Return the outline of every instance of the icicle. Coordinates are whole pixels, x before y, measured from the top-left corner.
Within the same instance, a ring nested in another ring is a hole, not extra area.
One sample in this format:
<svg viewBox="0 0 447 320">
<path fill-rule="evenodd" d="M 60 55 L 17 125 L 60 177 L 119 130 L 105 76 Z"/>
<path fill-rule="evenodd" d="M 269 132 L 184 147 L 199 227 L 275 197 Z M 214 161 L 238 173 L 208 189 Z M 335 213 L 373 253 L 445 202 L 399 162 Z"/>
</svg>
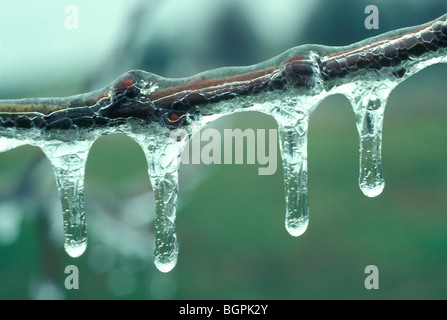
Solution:
<svg viewBox="0 0 447 320">
<path fill-rule="evenodd" d="M 363 193 L 370 197 L 378 196 L 384 188 L 381 154 L 383 116 L 388 95 L 396 85 L 413 74 L 434 63 L 446 62 L 447 23 L 445 15 L 427 24 L 394 31 L 344 47 L 332 47 L 309 45 L 293 48 L 271 59 L 253 66 L 225 68 L 207 71 L 188 78 L 170 79 L 139 70 L 129 71 L 107 87 L 93 92 L 65 98 L 43 98 L 0 101 L 0 135 L 0 152 L 27 143 L 41 146 L 53 165 L 63 208 L 65 236 L 65 250 L 75 258 L 84 252 L 87 242 L 83 198 L 84 168 L 91 142 L 60 142 L 73 140 L 72 132 L 101 135 L 113 133 L 124 133 L 132 137 L 143 147 L 148 163 L 148 170 L 156 201 L 155 234 L 155 264 L 160 271 L 168 272 L 177 264 L 178 248 L 175 224 L 178 192 L 178 172 L 182 150 L 187 139 L 173 139 L 171 132 L 183 127 L 190 138 L 194 121 L 203 125 L 222 116 L 242 111 L 260 111 L 273 116 L 278 123 L 280 146 L 285 178 L 286 202 L 285 227 L 293 237 L 305 233 L 309 220 L 307 185 L 307 130 L 309 116 L 323 98 L 333 94 L 344 93 L 351 101 L 356 117 L 356 123 L 360 138 L 360 169 L 359 184 Z"/>
<path fill-rule="evenodd" d="M 154 190 L 156 207 L 155 228 L 155 264 L 158 269 L 163 272 L 168 272 L 174 268 L 177 262 L 178 256 L 178 246 L 175 223 L 176 216 L 178 189 L 178 173 L 176 172 L 166 173 L 159 176 L 152 176 L 150 180 Z M 152 175 L 156 174 L 152 171 Z"/>
<path fill-rule="evenodd" d="M 68 255 L 74 258 L 81 256 L 87 248 L 87 234 L 86 221 L 84 207 L 84 180 L 85 166 L 89 150 L 91 146 L 92 142 L 88 141 L 82 141 L 80 142 L 68 143 L 60 142 L 43 144 L 41 147 L 53 166 L 60 198 L 62 204 L 64 233 L 64 247 Z"/>
<path fill-rule="evenodd" d="M 309 220 L 309 212 L 307 186 L 307 133 L 308 119 L 305 117 L 298 121 L 298 125 L 283 126 L 283 124 L 278 124 L 280 145 L 281 154 L 283 163 L 286 198 L 286 216 L 285 225 L 288 232 L 293 236 L 299 236 L 305 232 L 307 228 Z"/>
<path fill-rule="evenodd" d="M 144 150 L 148 164 L 148 171 L 155 198 L 155 237 L 154 262 L 157 268 L 163 272 L 168 272 L 174 268 L 177 262 L 178 256 L 178 246 L 175 223 L 177 206 L 178 192 L 178 173 L 181 157 L 181 153 L 186 140 L 179 141 L 161 136 L 155 136 L 152 138 L 146 138 L 143 136 L 134 137 Z"/>
<path fill-rule="evenodd" d="M 360 141 L 360 145 L 359 149 L 360 155 L 359 184 L 360 188 L 365 195 L 369 197 L 373 197 L 377 196 L 383 191 L 385 183 L 383 175 L 381 150 L 382 144 L 382 135 L 383 119 L 385 108 L 387 98 L 391 90 L 389 87 L 383 86 L 379 88 L 372 88 L 366 94 L 363 90 L 360 95 L 354 96 L 350 99 L 352 103 L 356 118 L 356 125 L 359 133 Z"/>
</svg>

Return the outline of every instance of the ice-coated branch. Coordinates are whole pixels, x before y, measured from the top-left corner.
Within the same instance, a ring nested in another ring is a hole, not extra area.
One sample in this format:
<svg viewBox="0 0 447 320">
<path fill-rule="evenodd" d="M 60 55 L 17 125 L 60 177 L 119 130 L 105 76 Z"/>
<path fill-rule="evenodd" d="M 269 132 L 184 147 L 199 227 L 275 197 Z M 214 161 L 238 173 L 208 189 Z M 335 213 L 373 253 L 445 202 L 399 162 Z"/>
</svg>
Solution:
<svg viewBox="0 0 447 320">
<path fill-rule="evenodd" d="M 309 117 L 320 102 L 329 95 L 340 93 L 348 97 L 353 106 L 360 139 L 360 187 L 367 196 L 376 196 L 382 192 L 384 185 L 381 162 L 381 144 L 383 116 L 387 98 L 394 87 L 410 76 L 430 65 L 447 61 L 447 14 L 427 24 L 389 32 L 345 47 L 331 47 L 319 45 L 307 45 L 293 48 L 267 61 L 247 67 L 230 67 L 207 71 L 188 78 L 168 79 L 145 71 L 135 70 L 128 72 L 106 87 L 93 92 L 65 98 L 43 98 L 0 101 L 0 151 L 5 151 L 22 144 L 31 144 L 41 147 L 54 166 L 63 205 L 66 238 L 65 247 L 70 256 L 79 256 L 86 248 L 86 225 L 82 201 L 83 195 L 84 166 L 90 146 L 100 136 L 117 132 L 124 133 L 136 140 L 144 149 L 148 162 L 148 170 L 156 197 L 156 266 L 166 272 L 173 268 L 177 260 L 178 245 L 175 233 L 175 219 L 178 187 L 177 174 L 182 150 L 188 139 L 180 139 L 174 134 L 176 129 L 184 129 L 190 136 L 198 129 L 221 116 L 243 111 L 260 111 L 272 116 L 278 123 L 280 146 L 285 175 L 286 195 L 286 228 L 291 235 L 298 236 L 304 232 L 308 224 L 307 173 L 307 129 Z"/>
</svg>

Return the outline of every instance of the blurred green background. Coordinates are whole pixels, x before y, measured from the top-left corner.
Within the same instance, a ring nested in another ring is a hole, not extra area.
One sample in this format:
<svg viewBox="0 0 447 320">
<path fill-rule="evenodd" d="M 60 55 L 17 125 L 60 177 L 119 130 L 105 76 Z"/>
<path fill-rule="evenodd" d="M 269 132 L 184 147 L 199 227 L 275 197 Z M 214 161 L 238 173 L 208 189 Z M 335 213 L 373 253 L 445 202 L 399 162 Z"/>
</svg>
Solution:
<svg viewBox="0 0 447 320">
<path fill-rule="evenodd" d="M 284 228 L 285 204 L 282 170 L 278 152 L 278 171 L 272 176 L 258 176 L 258 165 L 181 165 L 177 229 L 180 250 L 178 265 L 168 274 L 160 273 L 152 263 L 153 240 L 152 235 L 153 201 L 143 152 L 134 141 L 122 135 L 103 137 L 93 145 L 86 168 L 86 206 L 89 231 L 89 246 L 86 253 L 78 259 L 69 258 L 62 249 L 62 222 L 55 183 L 50 165 L 37 148 L 26 146 L 0 154 L 0 299 L 443 299 L 447 297 L 447 147 L 443 137 L 447 134 L 445 100 L 446 65 L 435 65 L 424 70 L 398 86 L 389 98 L 385 115 L 383 139 L 383 162 L 386 187 L 378 198 L 365 198 L 358 187 L 358 138 L 352 110 L 347 99 L 341 96 L 330 96 L 317 108 L 310 121 L 308 150 L 310 221 L 308 230 L 299 238 L 292 238 Z M 128 69 L 139 68 L 169 77 L 186 76 L 211 68 L 255 63 L 269 58 L 293 46 L 308 43 L 343 45 L 396 28 L 418 24 L 434 19 L 447 11 L 446 1 L 410 1 L 374 2 L 380 9 L 380 30 L 368 31 L 363 27 L 364 5 L 358 1 L 227 1 L 189 1 L 141 2 L 136 0 L 89 4 L 85 1 L 51 4 L 44 1 L 30 8 L 20 1 L 12 3 L 0 2 L 0 31 L 1 49 L 0 98 L 11 98 L 74 94 L 103 86 Z M 272 118 L 256 112 L 236 114 L 218 120 L 211 126 L 218 129 L 237 128 L 269 129 L 277 127 Z M 79 5 L 80 30 L 66 30 L 63 25 L 66 4 Z M 80 290 L 67 291 L 64 287 L 66 265 L 77 265 L 80 272 Z M 375 264 L 379 269 L 380 290 L 366 290 L 364 268 Z M 23 15 L 20 28 L 11 29 L 16 23 L 18 7 Z M 34 37 L 32 50 L 25 50 Z"/>
</svg>

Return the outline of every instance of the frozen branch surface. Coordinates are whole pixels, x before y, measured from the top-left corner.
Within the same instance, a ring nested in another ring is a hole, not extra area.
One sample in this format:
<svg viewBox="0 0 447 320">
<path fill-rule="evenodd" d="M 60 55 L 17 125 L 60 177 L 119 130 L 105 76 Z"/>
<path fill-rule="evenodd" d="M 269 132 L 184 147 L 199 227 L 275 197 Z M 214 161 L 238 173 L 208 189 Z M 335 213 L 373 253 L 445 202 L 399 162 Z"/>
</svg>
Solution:
<svg viewBox="0 0 447 320">
<path fill-rule="evenodd" d="M 392 90 L 401 82 L 429 65 L 447 62 L 447 14 L 426 24 L 390 32 L 344 47 L 331 47 L 319 45 L 306 45 L 293 48 L 267 61 L 249 67 L 230 67 L 207 71 L 188 78 L 169 79 L 150 73 L 138 70 L 128 72 L 106 87 L 93 92 L 65 98 L 43 98 L 0 101 L 0 152 L 25 144 L 40 146 L 53 165 L 63 208 L 66 252 L 74 257 L 81 255 L 87 246 L 87 236 L 83 198 L 84 169 L 89 149 L 96 139 L 105 134 L 124 133 L 136 140 L 144 150 L 148 162 L 149 174 L 156 200 L 155 239 L 155 263 L 160 270 L 166 272 L 172 269 L 177 262 L 178 248 L 175 227 L 178 187 L 178 172 L 182 150 L 189 137 L 206 124 L 222 116 L 243 111 L 259 111 L 272 116 L 278 123 L 280 146 L 285 176 L 286 202 L 286 228 L 292 236 L 301 235 L 307 228 L 309 216 L 307 193 L 307 130 L 309 117 L 323 99 L 337 93 L 347 96 L 353 107 L 360 139 L 360 170 L 359 185 L 366 196 L 377 196 L 384 188 L 381 160 L 381 143 L 383 115 L 387 98 Z M 179 139 L 175 129 L 181 129 L 188 134 L 186 138 Z"/>
</svg>

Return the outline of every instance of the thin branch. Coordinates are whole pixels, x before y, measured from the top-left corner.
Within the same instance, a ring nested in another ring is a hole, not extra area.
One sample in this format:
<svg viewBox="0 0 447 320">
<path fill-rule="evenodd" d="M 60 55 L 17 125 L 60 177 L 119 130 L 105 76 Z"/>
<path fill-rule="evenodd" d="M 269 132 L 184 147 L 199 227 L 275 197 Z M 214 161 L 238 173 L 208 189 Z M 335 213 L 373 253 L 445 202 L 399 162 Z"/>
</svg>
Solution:
<svg viewBox="0 0 447 320">
<path fill-rule="evenodd" d="M 178 247 L 175 223 L 178 191 L 178 172 L 182 152 L 187 140 L 170 135 L 174 129 L 184 128 L 188 136 L 203 125 L 221 116 L 242 111 L 260 111 L 273 116 L 278 123 L 280 149 L 284 171 L 286 210 L 285 227 L 292 236 L 299 236 L 307 229 L 309 218 L 307 183 L 307 132 L 309 116 L 326 96 L 337 93 L 345 94 L 353 105 L 360 138 L 360 165 L 359 186 L 365 195 L 372 197 L 381 193 L 384 187 L 381 159 L 381 150 L 383 115 L 387 98 L 394 87 L 423 68 L 436 63 L 447 62 L 447 14 L 427 24 L 391 32 L 344 47 L 309 45 L 293 48 L 270 60 L 248 67 L 230 67 L 207 71 L 188 78 L 170 79 L 138 70 L 128 72 L 106 87 L 93 92 L 65 98 L 43 98 L 0 101 L 0 152 L 27 143 L 40 146 L 53 165 L 62 205 L 65 236 L 65 250 L 73 257 L 78 257 L 85 251 L 87 244 L 87 232 L 84 208 L 84 168 L 91 145 L 101 135 L 119 132 L 125 133 L 137 141 L 143 149 L 148 163 L 148 170 L 155 197 L 155 265 L 163 272 L 169 272 L 177 263 Z"/>
<path fill-rule="evenodd" d="M 358 79 L 359 75 L 366 77 L 384 69 L 390 69 L 393 75 L 398 79 L 411 75 L 418 66 L 439 62 L 435 58 L 445 58 L 445 49 L 447 45 L 447 14 L 442 17 L 423 25 L 391 32 L 344 47 L 305 46 L 293 48 L 278 56 L 265 62 L 248 67 L 235 67 L 212 70 L 185 79 L 167 79 L 144 71 L 136 70 L 128 72 L 106 87 L 90 93 L 64 98 L 48 98 L 9 100 L 0 101 L 0 127 L 49 130 L 56 129 L 85 129 L 92 130 L 103 127 L 120 126 L 128 119 L 137 119 L 145 123 L 155 122 L 170 128 L 177 128 L 189 124 L 200 116 L 220 113 L 220 108 L 214 108 L 219 102 L 261 95 L 274 91 L 300 90 L 299 94 L 318 94 L 322 91 L 336 92 L 336 88 Z"/>
</svg>

